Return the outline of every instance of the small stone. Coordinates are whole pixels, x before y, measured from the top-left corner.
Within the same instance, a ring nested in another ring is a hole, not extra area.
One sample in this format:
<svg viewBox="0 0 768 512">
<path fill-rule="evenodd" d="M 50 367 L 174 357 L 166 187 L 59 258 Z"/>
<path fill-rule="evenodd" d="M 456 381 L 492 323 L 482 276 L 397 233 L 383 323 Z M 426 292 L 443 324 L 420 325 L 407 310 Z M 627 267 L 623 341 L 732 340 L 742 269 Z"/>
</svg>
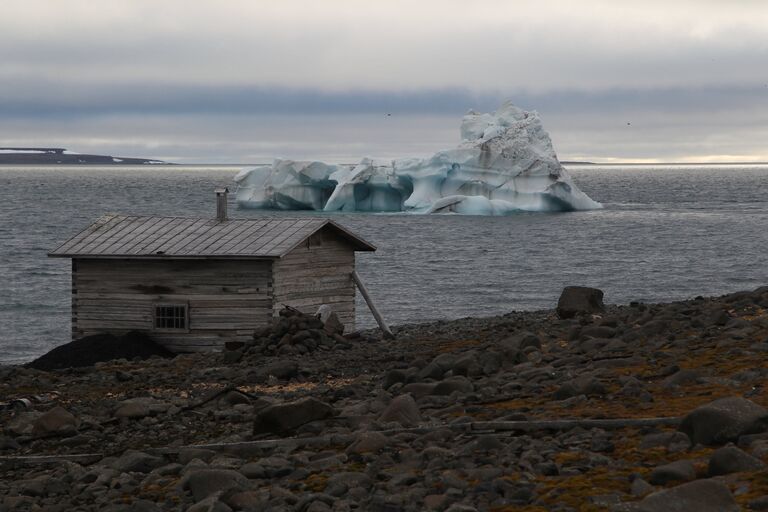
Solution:
<svg viewBox="0 0 768 512">
<path fill-rule="evenodd" d="M 671 482 L 680 481 L 689 481 L 695 479 L 696 475 L 693 463 L 689 460 L 679 460 L 665 465 L 659 466 L 652 471 L 649 477 L 649 482 L 654 485 L 664 485 Z"/>
</svg>

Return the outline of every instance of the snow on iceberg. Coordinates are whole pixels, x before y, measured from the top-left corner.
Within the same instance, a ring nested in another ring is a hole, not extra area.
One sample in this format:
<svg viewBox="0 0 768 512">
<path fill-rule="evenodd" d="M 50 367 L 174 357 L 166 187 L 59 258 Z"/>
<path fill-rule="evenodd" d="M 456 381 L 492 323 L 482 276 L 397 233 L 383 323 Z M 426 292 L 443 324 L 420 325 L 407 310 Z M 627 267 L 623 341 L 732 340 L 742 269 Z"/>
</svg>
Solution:
<svg viewBox="0 0 768 512">
<path fill-rule="evenodd" d="M 428 158 L 409 158 L 395 160 L 384 166 L 366 157 L 358 165 L 346 165 L 276 159 L 272 165 L 242 171 L 235 178 L 237 203 L 244 208 L 295 210 L 440 213 L 450 212 L 479 215 L 502 215 L 522 211 L 564 211 L 598 209 L 603 206 L 580 191 L 557 159 L 551 141 L 536 112 L 525 112 L 507 101 L 497 112 L 480 114 L 473 111 L 464 116 L 461 126 L 462 141 L 457 148 L 439 152 Z"/>
</svg>

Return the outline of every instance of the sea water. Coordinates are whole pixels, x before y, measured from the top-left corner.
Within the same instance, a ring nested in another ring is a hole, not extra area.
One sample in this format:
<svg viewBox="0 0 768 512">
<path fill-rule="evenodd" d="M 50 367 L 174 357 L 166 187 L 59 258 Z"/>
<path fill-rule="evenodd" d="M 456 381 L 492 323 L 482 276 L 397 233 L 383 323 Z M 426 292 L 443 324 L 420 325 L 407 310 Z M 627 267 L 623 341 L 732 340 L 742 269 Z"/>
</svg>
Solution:
<svg viewBox="0 0 768 512">
<path fill-rule="evenodd" d="M 503 217 L 390 214 L 335 214 L 331 217 L 378 246 L 376 253 L 358 253 L 358 269 L 385 319 L 392 324 L 499 314 L 515 310 L 553 308 L 564 285 L 584 285 L 602 288 L 607 303 L 665 301 L 720 294 L 768 285 L 768 165 L 568 166 L 579 188 L 606 207 L 596 211 L 543 214 L 524 213 Z M 214 188 L 229 186 L 239 167 L 191 166 L 153 167 L 0 166 L 0 363 L 24 362 L 70 340 L 70 260 L 48 258 L 46 253 L 106 212 L 142 215 L 215 216 Z M 232 201 L 229 217 L 253 218 L 263 215 L 319 215 L 315 213 L 238 210 Z M 374 327 L 374 320 L 358 296 L 357 327 Z"/>
</svg>

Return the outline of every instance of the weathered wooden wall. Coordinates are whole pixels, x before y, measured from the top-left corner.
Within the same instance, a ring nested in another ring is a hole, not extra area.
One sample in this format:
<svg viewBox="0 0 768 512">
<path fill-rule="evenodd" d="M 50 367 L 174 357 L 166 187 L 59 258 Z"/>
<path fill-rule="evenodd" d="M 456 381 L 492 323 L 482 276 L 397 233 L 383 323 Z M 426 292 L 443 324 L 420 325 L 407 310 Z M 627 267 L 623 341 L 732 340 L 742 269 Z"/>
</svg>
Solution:
<svg viewBox="0 0 768 512">
<path fill-rule="evenodd" d="M 351 274 L 355 266 L 355 253 L 352 247 L 328 228 L 324 228 L 292 251 L 275 262 L 274 267 L 274 301 L 275 314 L 276 316 L 284 303 L 306 313 L 314 314 L 320 305 L 327 304 L 333 308 L 348 331 L 355 330 L 355 287 Z"/>
<path fill-rule="evenodd" d="M 138 260 L 99 259 L 73 259 L 72 300 L 73 339 L 102 332 L 121 334 L 131 330 L 145 331 L 154 339 L 175 352 L 200 351 L 220 348 L 227 341 L 252 339 L 253 330 L 271 322 L 273 309 L 272 262 L 253 260 Z M 188 303 L 188 332 L 156 331 L 152 322 L 155 303 Z"/>
</svg>

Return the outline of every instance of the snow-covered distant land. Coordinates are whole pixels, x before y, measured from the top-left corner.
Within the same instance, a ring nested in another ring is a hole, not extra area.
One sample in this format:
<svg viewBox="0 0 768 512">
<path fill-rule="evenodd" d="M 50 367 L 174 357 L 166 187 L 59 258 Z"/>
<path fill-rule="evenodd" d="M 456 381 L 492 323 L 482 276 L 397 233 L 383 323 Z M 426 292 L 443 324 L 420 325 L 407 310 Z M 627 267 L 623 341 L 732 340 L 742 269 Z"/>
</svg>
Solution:
<svg viewBox="0 0 768 512">
<path fill-rule="evenodd" d="M 461 125 L 462 142 L 455 148 L 437 152 L 429 158 L 403 158 L 388 162 L 380 162 L 365 157 L 356 165 L 332 164 L 277 159 L 270 165 L 242 171 L 235 178 L 238 204 L 245 208 L 293 210 L 437 213 L 455 213 L 475 215 L 502 215 L 522 211 L 565 211 L 598 209 L 603 206 L 590 198 L 579 189 L 558 160 L 550 138 L 536 112 L 527 112 L 506 101 L 498 111 L 484 114 L 470 111 L 463 117 Z"/>
<path fill-rule="evenodd" d="M 83 154 L 69 151 L 64 148 L 9 147 L 1 147 L 0 152 L 0 164 L 19 165 L 49 165 L 66 164 L 85 165 L 89 164 L 104 165 L 171 165 L 161 160 L 124 157 L 116 157 L 105 155 Z"/>
</svg>

